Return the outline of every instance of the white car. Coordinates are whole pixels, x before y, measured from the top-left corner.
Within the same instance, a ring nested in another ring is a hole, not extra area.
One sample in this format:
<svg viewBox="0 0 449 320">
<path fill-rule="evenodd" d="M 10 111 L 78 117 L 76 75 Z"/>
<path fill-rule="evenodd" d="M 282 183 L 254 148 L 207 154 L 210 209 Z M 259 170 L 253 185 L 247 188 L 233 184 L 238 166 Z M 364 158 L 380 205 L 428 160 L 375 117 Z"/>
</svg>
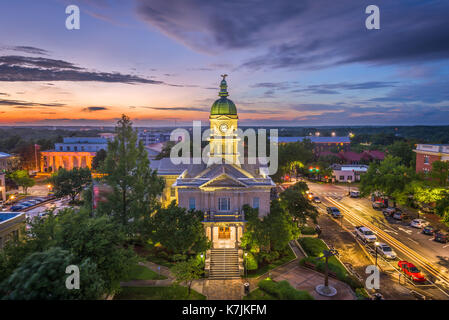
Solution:
<svg viewBox="0 0 449 320">
<path fill-rule="evenodd" d="M 421 228 L 425 227 L 429 225 L 429 222 L 426 221 L 422 219 L 415 219 L 411 221 L 410 226 L 416 228 Z"/>
<path fill-rule="evenodd" d="M 393 259 L 393 260 L 397 258 L 397 254 L 395 252 L 391 247 L 384 243 L 379 243 L 376 247 L 376 251 L 380 254 L 387 259 Z"/>
<path fill-rule="evenodd" d="M 362 240 L 364 242 L 373 242 L 377 241 L 377 237 L 374 233 L 374 232 L 369 229 L 369 228 L 362 226 L 358 226 L 360 227 L 355 227 L 355 232 L 356 236 Z"/>
</svg>

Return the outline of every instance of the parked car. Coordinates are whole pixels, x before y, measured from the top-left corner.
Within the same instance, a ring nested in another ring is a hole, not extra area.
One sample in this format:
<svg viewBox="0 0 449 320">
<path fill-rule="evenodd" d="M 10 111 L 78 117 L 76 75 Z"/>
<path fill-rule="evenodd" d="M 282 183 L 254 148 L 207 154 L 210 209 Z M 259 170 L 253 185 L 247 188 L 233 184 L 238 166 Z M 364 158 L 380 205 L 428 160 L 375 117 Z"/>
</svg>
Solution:
<svg viewBox="0 0 449 320">
<path fill-rule="evenodd" d="M 377 237 L 374 233 L 373 231 L 366 227 L 362 226 L 357 226 L 359 227 L 355 227 L 355 232 L 356 236 L 364 242 L 366 243 L 369 242 L 373 242 L 377 241 Z"/>
<path fill-rule="evenodd" d="M 19 211 L 25 208 L 25 207 L 19 204 L 17 205 L 15 205 L 10 208 L 10 211 L 17 212 L 15 211 Z"/>
<path fill-rule="evenodd" d="M 433 227 L 429 225 L 425 226 L 422 230 L 422 233 L 426 235 L 434 235 L 434 234 L 437 230 Z"/>
<path fill-rule="evenodd" d="M 429 225 L 429 222 L 426 221 L 422 219 L 415 219 L 411 221 L 410 226 L 416 228 L 422 228 Z"/>
<path fill-rule="evenodd" d="M 426 280 L 425 276 L 420 272 L 418 268 L 411 263 L 410 263 L 406 261 L 399 261 L 398 263 L 398 267 L 400 268 L 402 272 L 404 272 L 407 277 L 411 280 L 415 282 L 425 282 Z"/>
<path fill-rule="evenodd" d="M 400 212 L 401 212 L 401 210 L 397 208 L 393 207 L 389 207 L 382 210 L 383 215 L 386 217 L 390 217 L 394 214 Z"/>
<path fill-rule="evenodd" d="M 359 198 L 360 196 L 360 192 L 358 191 L 350 191 L 350 197 L 353 198 Z"/>
<path fill-rule="evenodd" d="M 393 260 L 397 258 L 397 255 L 393 249 L 388 245 L 384 243 L 379 243 L 376 247 L 376 251 L 385 258 L 387 259 L 391 259 Z"/>
<path fill-rule="evenodd" d="M 441 243 L 445 243 L 449 242 L 449 238 L 448 234 L 440 231 L 436 231 L 434 234 L 434 241 L 440 242 Z"/>
<path fill-rule="evenodd" d="M 313 202 L 316 203 L 321 203 L 321 201 L 319 197 L 315 196 L 313 199 Z"/>
<path fill-rule="evenodd" d="M 403 220 L 407 218 L 409 216 L 405 213 L 400 211 L 393 213 L 393 218 L 397 220 Z"/>
<path fill-rule="evenodd" d="M 327 207 L 326 210 L 327 208 L 327 213 L 331 215 L 334 218 L 341 218 L 342 216 L 342 215 L 338 208 L 334 207 Z"/>
<path fill-rule="evenodd" d="M 25 208 L 27 208 L 33 206 L 34 206 L 34 204 L 30 202 L 21 202 L 20 205 L 21 205 Z"/>
<path fill-rule="evenodd" d="M 383 208 L 385 208 L 385 206 L 384 202 L 380 201 L 376 201 L 372 203 L 372 207 L 377 210 L 379 210 Z"/>
</svg>

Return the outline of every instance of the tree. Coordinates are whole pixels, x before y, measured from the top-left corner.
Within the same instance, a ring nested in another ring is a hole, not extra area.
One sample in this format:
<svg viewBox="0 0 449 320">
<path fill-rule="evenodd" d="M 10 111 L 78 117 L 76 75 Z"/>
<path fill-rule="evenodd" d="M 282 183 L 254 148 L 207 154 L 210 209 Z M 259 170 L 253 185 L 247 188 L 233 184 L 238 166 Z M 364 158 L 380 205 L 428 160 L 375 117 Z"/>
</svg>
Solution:
<svg viewBox="0 0 449 320">
<path fill-rule="evenodd" d="M 97 170 L 103 163 L 106 158 L 107 154 L 107 153 L 104 149 L 100 149 L 96 154 L 92 161 L 92 168 L 93 170 Z"/>
<path fill-rule="evenodd" d="M 153 233 L 150 235 L 154 243 L 158 242 L 168 250 L 175 254 L 182 254 L 203 252 L 209 248 L 209 243 L 204 231 L 204 227 L 202 223 L 203 215 L 201 211 L 187 210 L 176 205 L 174 201 L 166 208 L 159 208 L 152 218 Z"/>
<path fill-rule="evenodd" d="M 75 168 L 72 170 L 67 170 L 62 168 L 52 175 L 47 181 L 53 185 L 53 189 L 56 197 L 61 197 L 68 196 L 71 198 L 71 202 L 74 203 L 76 196 L 80 194 L 87 185 L 92 181 L 90 169 L 88 168 Z"/>
<path fill-rule="evenodd" d="M 298 237 L 300 233 L 299 229 L 297 225 L 293 220 L 289 213 L 283 208 L 280 201 L 275 200 L 271 202 L 270 212 L 264 219 L 265 229 L 269 238 L 270 250 L 281 251 L 285 249 L 288 244 L 288 242 Z"/>
<path fill-rule="evenodd" d="M 119 283 L 128 273 L 131 267 L 137 262 L 136 256 L 132 250 L 122 247 L 126 240 L 124 233 L 118 230 L 109 216 L 90 217 L 88 211 L 84 210 L 77 211 L 68 208 L 58 212 L 55 236 L 56 245 L 73 253 L 78 262 L 89 257 L 97 266 L 98 272 L 104 281 L 104 287 L 107 292 L 111 293 L 119 288 Z"/>
<path fill-rule="evenodd" d="M 118 122 L 115 130 L 116 136 L 113 141 L 108 142 L 108 150 L 106 158 L 99 171 L 105 174 L 104 180 L 112 189 L 108 196 L 108 201 L 104 203 L 100 203 L 98 207 L 98 213 L 103 214 L 110 215 L 119 226 L 124 229 L 128 237 L 138 234 L 142 236 L 149 234 L 149 228 L 150 216 L 154 211 L 157 205 L 157 198 L 162 192 L 164 186 L 164 182 L 162 178 L 158 177 L 156 171 L 151 170 L 147 152 L 142 142 L 137 140 L 137 133 L 133 130 L 131 121 L 127 116 L 123 115 Z"/>
<path fill-rule="evenodd" d="M 278 167 L 279 169 L 276 174 L 271 177 L 276 181 L 280 181 L 282 176 L 284 176 L 288 171 L 289 173 L 291 168 L 290 164 L 293 163 L 298 162 L 302 164 L 309 163 L 314 159 L 313 149 L 313 145 L 307 138 L 305 141 L 284 144 L 280 144 L 278 151 L 279 151 L 278 156 L 279 162 Z"/>
<path fill-rule="evenodd" d="M 432 169 L 430 174 L 433 179 L 437 182 L 438 186 L 444 187 L 448 186 L 449 172 L 449 162 L 447 161 L 434 161 L 432 164 Z"/>
<path fill-rule="evenodd" d="M 307 184 L 304 182 L 299 182 L 294 185 L 288 188 L 280 194 L 280 200 L 281 198 L 283 208 L 287 211 L 294 220 L 299 222 L 302 225 L 306 223 L 307 218 L 311 218 L 312 220 L 316 222 L 316 218 L 318 214 L 315 207 L 308 200 L 305 195 L 308 188 Z"/>
<path fill-rule="evenodd" d="M 245 231 L 241 238 L 241 246 L 247 250 L 256 253 L 260 251 L 261 249 L 269 247 L 269 238 L 268 234 L 265 229 L 265 225 L 263 219 L 258 218 L 258 209 L 253 208 L 246 204 L 242 207 L 244 214 L 246 222 L 245 227 Z"/>
<path fill-rule="evenodd" d="M 25 170 L 17 170 L 10 174 L 10 178 L 19 186 L 23 188 L 23 192 L 26 194 L 29 187 L 31 187 L 35 185 L 35 183 L 34 179 L 30 178 L 27 171 Z"/>
<path fill-rule="evenodd" d="M 413 147 L 408 143 L 404 141 L 395 141 L 393 144 L 387 147 L 388 154 L 392 156 L 397 157 L 401 159 L 401 164 L 405 165 L 406 166 L 411 166 L 411 164 L 414 158 L 414 152 L 412 151 Z"/>
<path fill-rule="evenodd" d="M 90 259 L 86 259 L 78 263 L 73 255 L 69 251 L 55 247 L 42 252 L 36 252 L 27 257 L 13 273 L 10 277 L 1 284 L 0 289 L 0 293 L 3 299 L 12 300 L 56 300 L 79 299 L 87 299 L 91 300 L 100 298 L 103 292 L 103 281 L 97 272 L 96 265 Z M 69 290 L 66 286 L 66 278 L 71 275 L 66 273 L 66 267 L 74 264 L 78 266 L 80 273 L 80 288 Z"/>
<path fill-rule="evenodd" d="M 111 293 L 119 288 L 119 282 L 128 274 L 130 269 L 136 262 L 136 256 L 132 250 L 123 247 L 126 237 L 111 220 L 108 216 L 91 217 L 86 209 L 77 211 L 72 208 L 65 208 L 56 215 L 49 211 L 45 219 L 33 219 L 30 223 L 30 229 L 22 241 L 7 246 L 4 251 L 0 252 L 0 282 L 11 274 L 14 269 L 29 255 L 36 252 L 43 252 L 51 248 L 58 247 L 73 254 L 72 263 L 79 265 L 88 258 L 96 265 L 96 272 L 102 279 L 104 292 Z"/>
<path fill-rule="evenodd" d="M 156 160 L 161 160 L 159 159 L 170 157 L 170 154 L 171 150 L 176 143 L 177 142 L 171 141 L 167 141 L 164 146 L 160 153 L 156 156 Z M 192 145 L 193 147 L 193 144 Z"/>
<path fill-rule="evenodd" d="M 187 261 L 179 262 L 174 266 L 171 269 L 176 279 L 176 283 L 187 282 L 188 286 L 188 294 L 190 297 L 191 289 L 191 285 L 194 280 L 199 278 L 203 276 L 204 271 L 200 264 L 194 259 L 190 259 Z"/>
<path fill-rule="evenodd" d="M 403 196 L 407 185 L 414 179 L 415 175 L 413 168 L 410 168 L 402 164 L 400 158 L 388 155 L 381 163 L 371 163 L 367 172 L 363 175 L 361 177 L 360 189 L 362 196 L 366 196 L 373 192 L 379 192 L 390 197 L 394 200 L 398 200 L 402 203 L 407 198 Z"/>
</svg>

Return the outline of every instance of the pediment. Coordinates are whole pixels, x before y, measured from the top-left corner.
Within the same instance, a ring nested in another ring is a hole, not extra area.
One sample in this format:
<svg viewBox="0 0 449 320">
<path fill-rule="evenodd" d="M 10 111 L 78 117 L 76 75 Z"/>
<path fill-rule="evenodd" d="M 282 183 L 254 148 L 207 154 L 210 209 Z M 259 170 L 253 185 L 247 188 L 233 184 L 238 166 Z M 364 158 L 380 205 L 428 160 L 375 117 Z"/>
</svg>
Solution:
<svg viewBox="0 0 449 320">
<path fill-rule="evenodd" d="M 248 186 L 247 185 L 228 175 L 224 173 L 208 181 L 200 186 L 200 188 L 221 187 L 231 187 L 235 188 L 236 187 L 245 188 Z"/>
</svg>

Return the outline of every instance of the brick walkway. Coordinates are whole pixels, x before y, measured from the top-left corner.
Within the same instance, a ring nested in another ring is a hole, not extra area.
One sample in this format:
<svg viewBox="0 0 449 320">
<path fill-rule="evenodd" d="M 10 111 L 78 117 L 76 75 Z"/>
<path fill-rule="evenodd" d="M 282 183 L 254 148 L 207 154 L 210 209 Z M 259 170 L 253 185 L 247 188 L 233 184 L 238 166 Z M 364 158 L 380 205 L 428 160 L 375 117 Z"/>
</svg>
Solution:
<svg viewBox="0 0 449 320">
<path fill-rule="evenodd" d="M 286 280 L 294 287 L 299 290 L 305 290 L 309 292 L 316 300 L 352 300 L 356 299 L 352 290 L 348 285 L 342 282 L 332 278 L 329 278 L 329 285 L 330 285 L 337 289 L 337 294 L 332 297 L 325 297 L 320 295 L 315 291 L 315 287 L 320 284 L 324 284 L 324 275 L 318 272 L 296 265 L 296 266 L 281 274 L 274 276 L 272 280 L 279 281 Z"/>
<path fill-rule="evenodd" d="M 243 279 L 235 279 L 231 280 L 204 280 L 204 293 L 207 297 L 208 300 L 241 300 L 243 293 Z"/>
</svg>

